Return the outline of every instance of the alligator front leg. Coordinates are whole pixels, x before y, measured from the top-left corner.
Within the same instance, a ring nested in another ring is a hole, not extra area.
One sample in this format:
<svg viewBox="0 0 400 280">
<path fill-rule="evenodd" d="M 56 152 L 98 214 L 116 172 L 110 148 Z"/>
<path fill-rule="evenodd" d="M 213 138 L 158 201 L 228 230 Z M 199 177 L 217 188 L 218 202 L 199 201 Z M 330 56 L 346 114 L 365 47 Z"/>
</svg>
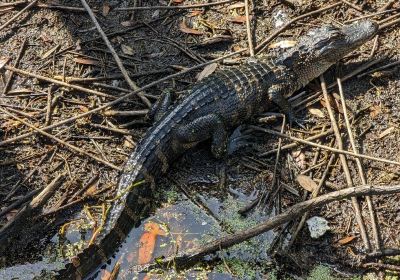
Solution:
<svg viewBox="0 0 400 280">
<path fill-rule="evenodd" d="M 291 106 L 289 102 L 285 97 L 287 94 L 289 90 L 287 87 L 280 85 L 277 84 L 270 87 L 268 91 L 268 95 L 271 101 L 272 101 L 279 106 L 279 107 L 284 113 L 288 118 L 290 125 L 292 125 L 292 122 L 295 121 L 295 117 Z"/>
<path fill-rule="evenodd" d="M 228 134 L 225 126 L 222 120 L 218 115 L 214 114 L 210 114 L 205 116 L 197 118 L 188 124 L 178 128 L 176 134 L 178 140 L 183 143 L 194 143 L 198 142 L 203 141 L 211 137 L 212 140 L 211 149 L 212 154 L 217 158 L 222 158 L 226 154 L 227 150 L 227 146 Z"/>
</svg>

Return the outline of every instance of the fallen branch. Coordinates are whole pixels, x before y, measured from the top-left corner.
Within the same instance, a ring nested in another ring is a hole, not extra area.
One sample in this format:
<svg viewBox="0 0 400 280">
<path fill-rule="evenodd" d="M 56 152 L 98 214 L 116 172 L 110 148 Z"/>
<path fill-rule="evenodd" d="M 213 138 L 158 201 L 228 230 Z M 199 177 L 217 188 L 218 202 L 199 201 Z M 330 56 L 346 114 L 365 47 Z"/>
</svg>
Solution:
<svg viewBox="0 0 400 280">
<path fill-rule="evenodd" d="M 178 268 L 182 267 L 186 267 L 195 263 L 205 256 L 230 247 L 250 239 L 288 222 L 315 208 L 323 206 L 331 202 L 359 196 L 391 194 L 400 192 L 400 185 L 388 186 L 368 186 L 358 186 L 333 192 L 299 203 L 291 207 L 284 212 L 254 227 L 237 233 L 228 235 L 210 242 L 206 245 L 198 248 L 193 249 L 190 253 L 172 257 L 168 257 L 158 264 L 151 264 L 145 269 L 152 269 L 160 266 L 165 267 L 173 263 L 174 267 Z"/>
</svg>

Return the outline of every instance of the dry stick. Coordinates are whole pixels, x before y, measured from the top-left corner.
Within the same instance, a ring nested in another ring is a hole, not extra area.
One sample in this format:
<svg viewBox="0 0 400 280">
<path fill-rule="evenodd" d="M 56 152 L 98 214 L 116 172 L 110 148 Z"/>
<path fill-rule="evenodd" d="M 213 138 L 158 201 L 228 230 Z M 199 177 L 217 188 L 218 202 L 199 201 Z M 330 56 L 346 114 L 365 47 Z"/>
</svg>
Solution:
<svg viewBox="0 0 400 280">
<path fill-rule="evenodd" d="M 118 11 L 126 11 L 145 10 L 151 10 L 162 9 L 167 10 L 186 9 L 190 9 L 208 7 L 226 4 L 229 3 L 237 2 L 240 0 L 227 0 L 223 1 L 210 3 L 198 4 L 189 5 L 171 6 L 141 6 L 122 8 L 117 8 L 113 10 Z"/>
<path fill-rule="evenodd" d="M 2 25 L 0 27 L 0 31 L 4 28 L 8 26 L 10 24 L 22 14 L 26 11 L 28 10 L 38 2 L 38 0 L 34 0 L 19 12 L 6 22 Z"/>
<path fill-rule="evenodd" d="M 24 51 L 26 44 L 27 40 L 25 38 L 24 41 L 22 43 L 18 52 L 18 55 L 14 64 L 14 67 L 17 67 L 22 57 L 22 55 Z M 5 85 L 3 89 L 3 94 L 6 94 L 11 84 L 12 79 L 13 75 L 13 72 L 11 71 L 9 76 L 8 77 Z"/>
<path fill-rule="evenodd" d="M 356 154 L 352 152 L 344 150 L 338 149 L 313 142 L 303 139 L 281 133 L 277 131 L 251 125 L 249 125 L 249 128 L 267 133 L 280 137 L 286 138 L 300 143 L 319 148 L 340 154 L 349 155 L 355 157 L 367 159 L 369 160 L 381 162 L 398 166 L 400 166 L 400 162 L 395 161 L 371 156 L 362 154 Z"/>
<path fill-rule="evenodd" d="M 344 118 L 350 142 L 354 153 L 358 154 L 358 150 L 355 145 L 354 135 L 353 134 L 348 116 L 346 102 L 345 104 L 345 99 L 342 86 L 341 79 L 337 77 L 337 80 L 343 111 Z M 380 251 L 381 247 L 381 241 L 379 232 L 376 221 L 377 219 L 372 201 L 371 196 L 366 196 L 367 203 L 370 214 L 371 224 L 373 232 L 374 239 L 377 251 Z M 360 158 L 355 158 L 360 178 L 363 185 L 367 185 L 367 182 Z"/>
<path fill-rule="evenodd" d="M 330 103 L 325 81 L 323 75 L 320 76 L 321 86 L 322 90 L 328 112 L 331 122 L 331 124 L 335 134 L 337 144 L 339 149 L 343 150 L 344 147 L 339 128 L 332 109 Z M 369 238 L 366 232 L 365 225 L 362 216 L 359 203 L 356 197 L 352 197 L 351 201 L 354 209 L 357 222 L 360 230 L 361 236 L 367 251 L 371 251 L 371 246 Z M 351 174 L 349 170 L 348 163 L 346 157 L 341 153 L 339 156 L 341 163 L 345 176 L 348 187 L 354 187 L 354 186 Z"/>
<path fill-rule="evenodd" d="M 195 248 L 188 254 L 175 257 L 168 257 L 162 261 L 162 266 L 166 266 L 171 263 L 177 266 L 181 266 L 185 267 L 199 260 L 205 256 L 230 247 L 250 239 L 288 222 L 302 215 L 306 212 L 325 205 L 331 202 L 345 199 L 352 197 L 367 195 L 378 195 L 400 193 L 400 185 L 395 185 L 393 186 L 363 186 L 348 188 L 323 195 L 297 204 L 289 208 L 284 212 L 254 227 L 237 233 L 228 235 L 215 240 L 199 248 Z M 159 267 L 159 264 L 151 264 L 148 268 Z"/>
<path fill-rule="evenodd" d="M 400 17 L 392 21 L 386 22 L 388 23 L 380 24 L 379 26 L 379 30 L 381 30 L 387 27 L 389 27 L 395 24 L 400 22 Z"/>
<path fill-rule="evenodd" d="M 400 65 L 400 61 L 396 61 L 391 63 L 390 63 L 386 65 L 373 69 L 357 76 L 357 78 L 360 78 L 365 76 L 376 72 L 379 71 L 395 66 Z"/>
<path fill-rule="evenodd" d="M 327 164 L 326 169 L 325 169 L 317 187 L 312 193 L 311 197 L 313 198 L 317 197 L 325 181 L 329 174 L 330 168 L 334 162 L 336 155 L 332 154 Z M 296 229 L 293 233 L 289 242 L 287 246 L 289 248 L 292 246 L 296 239 L 300 231 L 303 227 L 309 215 L 310 211 L 306 211 L 302 217 Z"/>
<path fill-rule="evenodd" d="M 23 179 L 18 181 L 7 195 L 4 199 L 3 201 L 7 201 L 9 199 L 18 191 L 20 187 L 32 177 L 39 169 L 42 165 L 42 164 L 47 157 L 48 153 L 53 150 L 50 150 L 45 153 L 45 154 L 36 165 L 36 167 L 30 171 L 28 175 L 24 178 Z"/>
<path fill-rule="evenodd" d="M 292 19 L 280 28 L 278 29 L 268 37 L 255 48 L 256 52 L 257 53 L 261 52 L 273 38 L 277 37 L 280 33 L 284 31 L 294 23 L 304 18 L 321 13 L 322 12 L 335 7 L 341 5 L 341 2 L 337 2 L 337 3 L 329 5 L 323 8 L 304 14 Z"/>
<path fill-rule="evenodd" d="M 118 55 L 111 44 L 111 43 L 99 24 L 93 12 L 85 0 L 81 0 L 81 2 L 84 7 L 87 11 L 92 21 L 95 25 L 103 40 L 106 45 L 111 53 L 117 65 L 124 77 L 126 81 L 131 89 L 136 91 L 140 89 L 139 88 L 131 79 L 127 71 Z M 149 109 L 152 106 L 150 101 L 143 95 L 141 91 L 138 91 L 136 94 Z"/>
<path fill-rule="evenodd" d="M 48 89 L 47 101 L 46 112 L 45 122 L 44 125 L 46 126 L 50 125 L 51 121 L 52 111 L 52 87 L 51 85 Z"/>
<path fill-rule="evenodd" d="M 249 9 L 249 0 L 245 0 L 245 5 L 246 23 L 246 27 L 248 43 L 248 47 L 251 58 L 252 57 L 254 56 L 254 51 L 253 40 L 251 30 L 251 25 Z"/>
<path fill-rule="evenodd" d="M 213 60 L 200 64 L 194 66 L 190 68 L 185 69 L 177 73 L 172 74 L 158 80 L 152 82 L 138 89 L 120 97 L 115 100 L 96 108 L 89 111 L 64 120 L 49 126 L 41 128 L 45 131 L 49 130 L 74 121 L 113 106 L 128 98 L 137 94 L 137 92 L 150 88 L 163 82 L 169 80 L 197 69 L 201 69 L 206 66 L 210 64 L 215 63 L 239 54 L 245 53 L 248 49 L 243 49 Z M 271 35 L 254 49 L 260 49 L 271 41 L 290 25 L 294 23 L 295 19 L 291 20 L 289 25 L 287 24 L 280 29 L 275 32 Z M 29 132 L 0 142 L 0 147 L 26 138 L 30 136 L 35 134 L 37 132 Z M 340 2 L 303 15 L 296 18 L 298 20 L 303 19 L 306 15 L 311 16 L 341 4 Z"/>
<path fill-rule="evenodd" d="M 330 135 L 333 131 L 333 129 L 331 128 L 327 130 L 313 136 L 307 138 L 304 140 L 310 141 L 314 140 Z M 299 143 L 292 143 L 290 144 L 289 144 L 282 146 L 280 150 L 282 151 L 290 149 L 295 147 L 299 145 Z M 278 150 L 278 148 L 271 150 L 263 153 L 258 156 L 267 156 L 273 154 L 275 154 Z"/>
<path fill-rule="evenodd" d="M 10 212 L 12 210 L 17 208 L 24 203 L 30 199 L 40 191 L 40 189 L 37 189 L 30 192 L 23 197 L 9 205 L 9 206 L 3 209 L 0 213 L 0 217 L 2 217 L 6 214 Z"/>
<path fill-rule="evenodd" d="M 393 6 L 393 4 L 397 1 L 399 0 L 391 0 L 389 1 L 388 1 L 385 5 L 381 7 L 378 11 L 384 11 L 388 9 L 392 6 Z"/>
<path fill-rule="evenodd" d="M 372 17 L 380 15 L 387 13 L 388 13 L 400 10 L 400 9 L 397 8 L 397 9 L 386 10 L 374 13 L 367 15 L 362 16 L 349 20 L 345 21 L 346 24 L 349 23 L 360 20 L 361 19 L 369 18 Z"/>
<path fill-rule="evenodd" d="M 10 66 L 6 65 L 5 64 L 4 69 L 23 75 L 35 78 L 51 83 L 70 88 L 80 91 L 98 96 L 105 97 L 113 99 L 116 99 L 116 97 L 105 93 L 94 90 L 88 89 L 77 85 L 71 84 L 58 80 L 57 80 L 33 73 L 17 68 Z"/>
<path fill-rule="evenodd" d="M 16 216 L 0 229 L 0 240 L 1 248 L 8 243 L 8 238 L 18 232 L 20 227 L 24 225 L 27 220 L 32 217 L 39 208 L 43 206 L 60 185 L 64 179 L 66 175 L 65 173 L 59 175 L 48 185 L 35 197 L 32 200 L 32 201 L 21 209 Z"/>
<path fill-rule="evenodd" d="M 43 135 L 50 138 L 59 143 L 67 147 L 74 152 L 87 156 L 116 170 L 120 171 L 122 170 L 121 168 L 114 165 L 83 150 L 50 134 L 39 128 L 38 128 L 22 119 L 18 117 L 6 110 L 0 107 L 0 111 L 1 111 L 6 114 L 38 132 Z M 10 111 L 14 111 L 13 109 L 9 109 Z"/>
</svg>

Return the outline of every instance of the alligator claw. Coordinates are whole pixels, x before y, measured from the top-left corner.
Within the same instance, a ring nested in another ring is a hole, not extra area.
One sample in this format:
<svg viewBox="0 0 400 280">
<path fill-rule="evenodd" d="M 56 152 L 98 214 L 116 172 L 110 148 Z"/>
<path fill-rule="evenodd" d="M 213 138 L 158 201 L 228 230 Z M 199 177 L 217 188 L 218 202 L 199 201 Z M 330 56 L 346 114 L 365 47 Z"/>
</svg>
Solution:
<svg viewBox="0 0 400 280">
<path fill-rule="evenodd" d="M 248 148 L 248 147 L 252 148 L 256 145 L 255 144 L 254 140 L 253 142 L 254 136 L 247 132 L 242 131 L 244 127 L 242 126 L 238 126 L 234 131 L 229 138 L 228 141 L 227 151 L 228 155 L 231 155 L 240 150 L 244 148 Z"/>
</svg>

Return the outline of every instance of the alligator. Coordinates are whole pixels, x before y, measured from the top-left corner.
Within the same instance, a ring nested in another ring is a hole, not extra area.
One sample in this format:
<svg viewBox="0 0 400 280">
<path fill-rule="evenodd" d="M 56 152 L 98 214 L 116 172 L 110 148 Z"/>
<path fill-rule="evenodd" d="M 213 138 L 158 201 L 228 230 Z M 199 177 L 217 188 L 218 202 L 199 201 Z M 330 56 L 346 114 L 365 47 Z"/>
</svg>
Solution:
<svg viewBox="0 0 400 280">
<path fill-rule="evenodd" d="M 286 50 L 277 58 L 272 61 L 262 58 L 250 59 L 242 65 L 217 71 L 194 85 L 188 92 L 187 96 L 177 105 L 168 111 L 169 93 L 160 99 L 156 110 L 152 110 L 155 122 L 145 135 L 129 158 L 118 184 L 119 199 L 114 203 L 104 232 L 98 239 L 97 243 L 88 246 L 60 271 L 57 279 L 87 279 L 102 264 L 106 263 L 134 226 L 139 226 L 142 214 L 154 204 L 151 197 L 158 177 L 166 172 L 174 161 L 186 151 L 201 142 L 211 138 L 211 152 L 218 159 L 226 154 L 229 131 L 247 121 L 274 103 L 293 120 L 293 115 L 287 97 L 324 73 L 329 67 L 373 37 L 378 32 L 378 25 L 370 20 L 363 20 L 339 28 L 328 24 L 311 30 L 299 40 L 295 46 Z M 136 182 L 146 182 L 141 185 Z"/>
</svg>

